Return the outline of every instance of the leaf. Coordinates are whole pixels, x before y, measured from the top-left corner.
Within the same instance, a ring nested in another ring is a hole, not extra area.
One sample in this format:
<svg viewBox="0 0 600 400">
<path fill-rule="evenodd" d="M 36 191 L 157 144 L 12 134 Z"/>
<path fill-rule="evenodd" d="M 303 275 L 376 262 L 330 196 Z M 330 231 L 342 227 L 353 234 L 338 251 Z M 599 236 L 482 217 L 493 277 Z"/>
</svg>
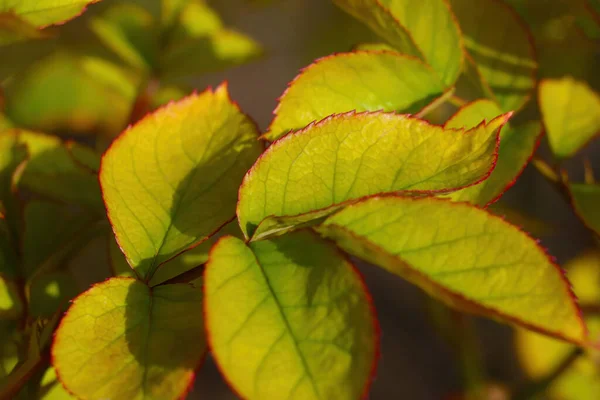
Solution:
<svg viewBox="0 0 600 400">
<path fill-rule="evenodd" d="M 600 185 L 594 184 L 570 184 L 569 188 L 575 211 L 585 224 L 587 226 L 595 232 L 600 235 Z"/>
<path fill-rule="evenodd" d="M 291 229 L 300 222 L 307 222 L 330 214 L 340 204 L 375 194 L 389 192 L 435 193 L 452 191 L 476 183 L 488 176 L 496 159 L 497 131 L 510 118 L 508 114 L 471 130 L 448 130 L 409 116 L 390 113 L 351 113 L 331 116 L 298 132 L 286 136 L 271 145 L 245 177 L 239 195 L 238 216 L 244 236 L 256 239 Z M 256 229 L 263 220 L 265 225 Z"/>
<path fill-rule="evenodd" d="M 16 42 L 24 41 L 32 39 L 40 39 L 48 37 L 47 33 L 40 30 L 35 26 L 13 13 L 0 11 L 0 46 L 2 46 Z M 2 5 L 0 4 L 0 10 Z"/>
<path fill-rule="evenodd" d="M 480 74 L 485 82 L 484 86 L 489 85 L 501 109 L 506 112 L 519 110 L 528 100 L 531 96 L 535 87 L 537 66 L 533 41 L 527 26 L 511 8 L 503 2 L 492 0 L 483 0 L 475 2 L 471 0 L 450 0 L 451 7 L 458 20 L 463 36 L 466 49 L 473 59 Z"/>
<path fill-rule="evenodd" d="M 83 206 L 99 215 L 104 213 L 100 189 L 96 175 L 75 163 L 71 157 L 63 142 L 58 137 L 27 131 L 18 131 L 19 140 L 26 145 L 30 157 L 23 166 L 15 180 L 18 187 L 24 188 L 62 202 L 71 203 Z"/>
<path fill-rule="evenodd" d="M 360 277 L 349 262 L 330 244 L 307 232 L 297 232 L 274 239 L 246 244 L 242 240 L 231 237 L 222 238 L 212 250 L 205 274 L 205 317 L 210 347 L 217 364 L 228 381 L 240 396 L 247 399 L 357 399 L 366 393 L 374 366 L 377 350 L 377 330 L 368 295 Z"/>
<path fill-rule="evenodd" d="M 456 201 L 467 201 L 477 205 L 486 206 L 495 201 L 515 182 L 532 156 L 537 146 L 542 129 L 540 122 L 531 122 L 520 126 L 512 126 L 508 123 L 502 130 L 500 136 L 500 144 L 497 163 L 489 178 L 478 184 L 452 193 L 447 196 Z M 462 128 L 469 129 L 475 127 L 483 120 L 492 120 L 503 113 L 500 109 L 492 100 L 479 100 L 468 104 L 462 108 L 445 124 L 445 128 Z"/>
<path fill-rule="evenodd" d="M 332 239 L 346 251 L 404 278 L 425 290 L 428 294 L 464 311 L 472 312 L 510 324 L 520 326 L 558 338 L 580 344 L 587 342 L 587 332 L 574 296 L 562 271 L 531 238 L 502 219 L 466 203 L 456 203 L 434 198 L 415 199 L 398 197 L 375 197 L 348 207 L 327 219 L 318 230 L 326 237 Z"/>
<path fill-rule="evenodd" d="M 426 0 L 417 2 L 402 0 L 333 0 L 337 5 L 358 19 L 365 23 L 402 53 L 410 55 L 420 56 L 424 60 L 436 71 L 440 78 L 447 86 L 451 86 L 459 76 L 463 60 L 463 50 L 460 30 L 448 5 L 444 0 Z"/>
<path fill-rule="evenodd" d="M 40 392 L 38 395 L 40 400 L 71 400 L 75 398 L 66 391 L 63 386 L 58 379 L 56 375 L 55 369 L 53 367 L 49 367 L 44 374 L 40 383 Z"/>
<path fill-rule="evenodd" d="M 76 296 L 79 292 L 75 281 L 70 273 L 66 271 L 57 271 L 45 274 L 33 280 L 30 290 L 29 307 L 30 316 L 47 318 L 52 316 L 57 310 L 66 309 L 69 301 Z"/>
<path fill-rule="evenodd" d="M 550 145 L 555 155 L 560 158 L 567 158 L 573 155 L 590 141 L 596 135 L 600 132 L 600 97 L 584 82 L 568 77 L 560 79 L 547 79 L 540 82 L 539 95 L 539 102 Z"/>
<path fill-rule="evenodd" d="M 80 398 L 138 399 L 176 399 L 182 397 L 189 388 L 197 368 L 206 350 L 202 318 L 197 317 L 202 306 L 201 291 L 184 284 L 159 286 L 151 289 L 141 282 L 126 278 L 112 278 L 93 287 L 75 299 L 62 321 L 56 333 L 52 348 L 53 365 L 61 381 L 70 392 Z"/>
<path fill-rule="evenodd" d="M 234 217 L 237 191 L 244 174 L 261 152 L 262 146 L 257 140 L 257 127 L 230 99 L 225 85 L 214 91 L 208 90 L 199 95 L 191 95 L 177 103 L 173 103 L 148 116 L 122 134 L 112 145 L 104 156 L 100 173 L 100 179 L 107 211 L 119 244 L 130 264 L 142 278 L 149 280 L 160 265 L 194 244 L 200 243 Z"/>
<path fill-rule="evenodd" d="M 80 166 L 86 168 L 94 173 L 98 173 L 100 168 L 101 158 L 100 154 L 90 147 L 74 141 L 67 141 L 65 145 L 71 156 L 74 162 Z"/>
<path fill-rule="evenodd" d="M 50 25 L 63 23 L 83 13 L 88 4 L 96 3 L 101 0 L 3 0 L 0 4 L 0 13 L 7 12 L 13 13 L 39 28 Z"/>
<path fill-rule="evenodd" d="M 5 319 L 19 319 L 23 311 L 23 302 L 19 294 L 18 283 L 0 274 L 0 320 Z"/>
<path fill-rule="evenodd" d="M 337 54 L 320 59 L 305 69 L 292 82 L 279 100 L 279 104 L 274 112 L 275 117 L 264 137 L 271 141 L 279 138 L 288 132 L 302 128 L 314 121 L 320 120 L 332 114 L 350 111 L 392 111 L 415 112 L 421 109 L 434 98 L 442 94 L 443 86 L 432 70 L 418 59 L 391 52 L 358 52 Z"/>
</svg>

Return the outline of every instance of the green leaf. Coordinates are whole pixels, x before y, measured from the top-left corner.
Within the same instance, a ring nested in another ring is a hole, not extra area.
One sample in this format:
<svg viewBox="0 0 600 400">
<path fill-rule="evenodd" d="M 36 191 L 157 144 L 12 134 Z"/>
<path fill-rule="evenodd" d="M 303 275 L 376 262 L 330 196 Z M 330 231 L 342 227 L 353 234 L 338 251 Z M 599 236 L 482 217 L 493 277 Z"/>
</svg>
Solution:
<svg viewBox="0 0 600 400">
<path fill-rule="evenodd" d="M 478 205 L 485 206 L 497 200 L 516 180 L 535 151 L 542 130 L 540 122 L 532 122 L 514 127 L 508 124 L 502 129 L 500 136 L 500 144 L 497 163 L 489 178 L 478 184 L 452 193 L 448 196 L 456 201 L 467 201 Z M 445 123 L 445 128 L 472 128 L 476 126 L 483 120 L 492 120 L 503 113 L 500 109 L 492 100 L 480 100 L 470 103 L 461 109 Z"/>
<path fill-rule="evenodd" d="M 141 277 L 150 279 L 158 266 L 194 244 L 200 243 L 234 217 L 237 191 L 244 174 L 261 152 L 262 146 L 257 139 L 257 127 L 230 99 L 225 85 L 214 91 L 209 90 L 199 95 L 192 95 L 177 103 L 173 103 L 148 116 L 121 135 L 104 155 L 100 176 L 107 211 L 120 246 L 128 260 Z"/>
<path fill-rule="evenodd" d="M 600 235 L 600 185 L 596 184 L 570 184 L 569 188 L 575 210 L 578 215 L 586 225 L 595 232 Z"/>
<path fill-rule="evenodd" d="M 458 26 L 446 1 L 442 0 L 425 0 L 416 2 L 404 0 L 333 0 L 336 4 L 349 13 L 365 23 L 403 54 L 419 56 L 430 65 L 437 73 L 442 81 L 450 87 L 457 79 L 461 70 L 463 59 L 463 52 L 461 34 Z"/>
<path fill-rule="evenodd" d="M 350 111 L 399 111 L 411 113 L 418 111 L 443 92 L 443 86 L 432 69 L 417 59 L 392 52 L 359 52 L 338 54 L 320 59 L 305 69 L 289 86 L 280 99 L 275 112 L 275 117 L 264 137 L 272 142 L 288 132 L 302 128 L 314 121 L 320 120 L 332 114 Z"/>
<path fill-rule="evenodd" d="M 533 40 L 527 26 L 511 8 L 503 2 L 492 0 L 481 0 L 475 2 L 471 0 L 450 0 L 451 7 L 460 24 L 466 48 L 476 64 L 476 68 L 484 82 L 483 86 L 489 86 L 496 100 L 503 111 L 515 111 L 521 108 L 531 96 L 535 87 L 537 66 L 533 44 Z"/>
<path fill-rule="evenodd" d="M 573 155 L 590 141 L 596 135 L 600 132 L 600 97 L 584 82 L 575 80 L 569 76 L 561 79 L 549 79 L 541 81 L 539 89 L 539 102 L 550 145 L 555 155 L 560 158 L 567 158 Z"/>
<path fill-rule="evenodd" d="M 19 319 L 23 311 L 23 302 L 19 293 L 18 283 L 0 274 L 0 319 Z"/>
<path fill-rule="evenodd" d="M 0 46 L 31 39 L 41 39 L 49 36 L 48 34 L 15 14 L 10 12 L 4 12 L 0 11 Z"/>
<path fill-rule="evenodd" d="M 86 168 L 82 167 L 74 162 L 63 142 L 58 137 L 26 131 L 18 131 L 19 140 L 27 146 L 29 158 L 23 166 L 15 180 L 18 186 L 60 201 L 80 205 L 85 207 L 99 215 L 104 213 L 104 209 L 97 176 Z"/>
<path fill-rule="evenodd" d="M 488 176 L 496 159 L 498 130 L 509 118 L 508 114 L 470 130 L 448 130 L 409 116 L 380 112 L 359 114 L 352 112 L 332 116 L 295 133 L 288 135 L 271 145 L 246 176 L 239 193 L 238 216 L 244 236 L 256 239 L 291 229 L 300 223 L 306 223 L 329 214 L 345 202 L 380 193 L 391 192 L 433 193 L 451 191 L 474 184 Z"/>
<path fill-rule="evenodd" d="M 98 173 L 100 168 L 101 160 L 100 154 L 90 147 L 74 141 L 67 141 L 65 145 L 71 156 L 74 162 L 80 166 L 88 169 L 94 173 Z"/>
<path fill-rule="evenodd" d="M 241 239 L 226 237 L 219 241 L 213 249 L 205 272 L 205 317 L 211 351 L 222 372 L 238 394 L 247 399 L 358 399 L 366 392 L 374 366 L 377 349 L 377 330 L 368 295 L 360 277 L 349 262 L 330 244 L 305 230 L 274 239 L 246 244 Z"/>
<path fill-rule="evenodd" d="M 50 273 L 44 274 L 33 280 L 31 284 L 29 296 L 29 312 L 31 316 L 47 318 L 52 316 L 58 309 L 65 309 L 69 301 L 76 296 L 79 292 L 75 281 L 70 273 L 66 271 L 56 271 Z"/>
<path fill-rule="evenodd" d="M 96 3 L 101 0 L 0 0 L 0 13 L 8 12 L 13 13 L 28 22 L 38 27 L 44 27 L 50 25 L 62 23 L 79 15 L 83 12 L 88 4 Z"/>
<path fill-rule="evenodd" d="M 61 381 L 71 393 L 80 398 L 109 398 L 114 400 L 159 399 L 174 399 L 182 397 L 192 382 L 194 374 L 206 350 L 201 316 L 202 296 L 200 291 L 184 284 L 159 286 L 151 289 L 141 282 L 126 278 L 113 278 L 95 286 L 75 299 L 62 321 L 56 333 L 52 349 L 53 364 Z"/>
<path fill-rule="evenodd" d="M 376 197 L 348 207 L 327 219 L 318 230 L 350 253 L 382 267 L 392 273 L 399 275 L 425 290 L 428 294 L 464 311 L 472 312 L 507 323 L 520 326 L 578 344 L 587 343 L 587 333 L 573 294 L 563 272 L 531 238 L 502 219 L 467 203 L 456 203 L 434 198 L 415 199 L 398 197 Z"/>
</svg>

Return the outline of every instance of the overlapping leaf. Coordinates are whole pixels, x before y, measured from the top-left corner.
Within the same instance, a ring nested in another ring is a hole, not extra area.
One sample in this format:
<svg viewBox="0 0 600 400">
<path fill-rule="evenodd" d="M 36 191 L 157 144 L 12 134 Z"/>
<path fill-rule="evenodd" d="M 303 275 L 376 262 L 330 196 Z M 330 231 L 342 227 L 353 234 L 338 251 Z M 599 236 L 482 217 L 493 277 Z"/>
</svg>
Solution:
<svg viewBox="0 0 600 400">
<path fill-rule="evenodd" d="M 555 155 L 560 158 L 570 157 L 588 143 L 596 134 L 600 133 L 600 98 L 586 83 L 568 77 L 561 79 L 545 80 L 541 82 L 539 90 L 539 102 L 550 145 Z"/>
<path fill-rule="evenodd" d="M 4 0 L 0 2 L 0 13 L 12 13 L 37 27 L 41 27 L 64 22 L 82 13 L 88 4 L 96 3 L 101 0 Z"/>
<path fill-rule="evenodd" d="M 75 299 L 57 330 L 52 348 L 53 364 L 62 383 L 79 398 L 108 398 L 116 400 L 149 399 L 174 399 L 182 397 L 189 387 L 206 348 L 203 332 L 203 320 L 197 316 L 202 306 L 202 296 L 200 291 L 185 284 L 159 286 L 151 289 L 137 280 L 125 278 L 113 278 L 95 286 Z"/>
<path fill-rule="evenodd" d="M 348 201 L 379 193 L 403 191 L 420 193 L 447 192 L 471 185 L 487 177 L 495 163 L 498 131 L 510 115 L 504 115 L 470 130 L 448 130 L 405 115 L 376 112 L 372 113 L 346 113 L 332 116 L 303 130 L 286 136 L 273 144 L 256 163 L 246 176 L 239 193 L 238 216 L 243 233 L 255 239 L 286 231 L 302 223 L 307 223 L 331 213 L 336 206 Z"/>
<path fill-rule="evenodd" d="M 272 141 L 290 131 L 302 128 L 314 121 L 320 120 L 332 114 L 353 111 L 399 111 L 411 113 L 417 111 L 443 92 L 443 86 L 432 69 L 416 58 L 404 56 L 398 53 L 361 51 L 352 53 L 337 54 L 317 61 L 303 71 L 290 85 L 281 98 L 275 112 L 275 117 L 265 138 Z"/>
<path fill-rule="evenodd" d="M 571 184 L 569 187 L 575 210 L 579 216 L 588 227 L 600 235 L 600 185 L 596 184 Z"/>
<path fill-rule="evenodd" d="M 502 130 L 500 136 L 500 144 L 497 163 L 490 176 L 483 182 L 450 194 L 449 197 L 456 201 L 466 201 L 479 205 L 484 206 L 496 200 L 509 187 L 513 184 L 531 157 L 536 147 L 538 139 L 541 133 L 541 125 L 537 122 L 532 122 L 516 127 L 507 124 Z M 472 128 L 484 120 L 490 120 L 498 116 L 502 113 L 499 107 L 491 100 L 479 100 L 462 108 L 445 124 L 445 128 Z"/>
<path fill-rule="evenodd" d="M 531 238 L 500 218 L 465 203 L 456 203 L 434 198 L 375 197 L 348 207 L 327 219 L 318 229 L 348 252 L 380 266 L 418 285 L 430 294 L 455 307 L 513 324 L 522 326 L 575 343 L 586 343 L 587 333 L 573 294 L 561 270 Z"/>
<path fill-rule="evenodd" d="M 215 92 L 209 90 L 199 95 L 193 95 L 156 111 L 122 134 L 113 144 L 103 158 L 100 180 L 109 217 L 118 241 L 130 264 L 142 278 L 150 278 L 158 266 L 194 244 L 201 242 L 234 217 L 237 190 L 244 174 L 261 152 L 262 146 L 257 139 L 257 128 L 229 98 L 226 87 L 221 85 Z"/>
<path fill-rule="evenodd" d="M 233 387 L 245 399 L 358 399 L 366 392 L 376 355 L 376 331 L 368 297 L 360 278 L 343 256 L 329 243 L 306 231 L 301 231 L 273 239 L 246 244 L 240 239 L 229 237 L 222 238 L 212 250 L 205 274 L 205 317 L 211 351 L 224 375 Z"/>
</svg>

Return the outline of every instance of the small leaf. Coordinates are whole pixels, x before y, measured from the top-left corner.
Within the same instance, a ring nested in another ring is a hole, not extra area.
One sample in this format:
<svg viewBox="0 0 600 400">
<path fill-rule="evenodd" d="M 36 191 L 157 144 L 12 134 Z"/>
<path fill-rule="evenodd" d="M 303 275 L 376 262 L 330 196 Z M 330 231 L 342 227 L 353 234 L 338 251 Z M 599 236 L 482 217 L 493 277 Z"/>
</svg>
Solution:
<svg viewBox="0 0 600 400">
<path fill-rule="evenodd" d="M 329 117 L 298 132 L 288 135 L 271 145 L 247 174 L 239 193 L 238 216 L 242 230 L 246 236 L 256 239 L 287 230 L 300 223 L 305 223 L 333 212 L 335 207 L 345 202 L 380 193 L 401 191 L 419 193 L 447 192 L 471 185 L 487 177 L 496 159 L 497 132 L 509 117 L 507 113 L 486 125 L 482 124 L 473 130 L 448 130 L 408 116 L 381 112 L 356 114 L 352 112 Z M 256 228 L 264 219 L 266 225 Z M 270 222 L 265 218 L 272 217 Z"/>
<path fill-rule="evenodd" d="M 244 174 L 261 152 L 262 147 L 257 138 L 257 127 L 230 99 L 224 85 L 213 91 L 209 90 L 199 95 L 193 95 L 156 111 L 123 133 L 112 145 L 103 158 L 100 180 L 109 217 L 118 241 L 129 262 L 141 277 L 150 279 L 158 266 L 194 244 L 200 243 L 234 217 L 237 190 Z"/>
<path fill-rule="evenodd" d="M 280 99 L 275 112 L 275 117 L 264 137 L 272 142 L 288 132 L 302 128 L 314 121 L 320 120 L 332 114 L 353 111 L 399 111 L 411 113 L 419 110 L 443 92 L 443 86 L 432 70 L 418 59 L 391 52 L 361 52 L 338 54 L 320 59 L 305 69 L 289 86 Z"/>
<path fill-rule="evenodd" d="M 570 192 L 574 205 L 575 210 L 586 226 L 587 226 L 599 235 L 600 235 L 600 185 L 594 184 L 570 184 L 569 187 Z"/>
<path fill-rule="evenodd" d="M 113 278 L 93 287 L 75 299 L 57 330 L 52 348 L 53 365 L 61 381 L 70 392 L 80 398 L 109 398 L 114 400 L 143 399 L 176 399 L 182 397 L 190 386 L 197 368 L 206 350 L 202 318 L 198 318 L 202 305 L 201 291 L 184 284 L 158 286 L 151 289 L 141 282 L 126 278 Z"/>
<path fill-rule="evenodd" d="M 353 255 L 360 257 L 406 279 L 425 290 L 428 294 L 442 300 L 451 306 L 579 344 L 587 343 L 587 332 L 574 296 L 562 271 L 531 238 L 502 219 L 466 203 L 456 203 L 434 198 L 415 199 L 398 197 L 375 197 L 348 207 L 327 219 L 318 230 Z"/>
<path fill-rule="evenodd" d="M 7 12 L 13 13 L 28 22 L 38 27 L 44 27 L 50 25 L 63 23 L 79 15 L 84 11 L 88 4 L 96 3 L 101 0 L 5 0 L 0 3 L 0 13 Z"/>
<path fill-rule="evenodd" d="M 403 0 L 333 0 L 336 4 L 349 13 L 365 23 L 402 53 L 410 55 L 420 56 L 436 71 L 442 82 L 449 86 L 453 84 L 459 76 L 463 60 L 463 52 L 461 34 L 458 26 L 446 1 L 442 0 L 423 0 L 418 2 Z"/>
<path fill-rule="evenodd" d="M 451 7 L 458 20 L 462 31 L 466 49 L 476 64 L 476 68 L 484 81 L 484 87 L 489 85 L 495 98 L 503 111 L 518 110 L 526 103 L 533 93 L 535 87 L 537 66 L 531 33 L 515 11 L 503 2 L 494 0 L 481 0 L 475 2 L 471 0 L 450 0 Z"/>
<path fill-rule="evenodd" d="M 479 184 L 451 193 L 448 197 L 456 201 L 467 201 L 477 205 L 485 206 L 495 201 L 512 185 L 523 170 L 535 151 L 542 130 L 540 122 L 531 122 L 520 126 L 512 126 L 508 123 L 502 130 L 500 136 L 500 144 L 497 163 L 489 178 Z M 500 109 L 492 100 L 477 100 L 462 108 L 445 124 L 445 128 L 473 128 L 483 120 L 492 120 L 503 113 Z"/>
<path fill-rule="evenodd" d="M 589 88 L 587 84 L 569 77 L 561 79 L 549 79 L 541 81 L 539 91 L 539 102 L 550 145 L 555 155 L 560 158 L 567 158 L 573 155 L 590 141 L 596 135 L 600 132 L 600 96 Z"/>
<path fill-rule="evenodd" d="M 368 295 L 360 277 L 349 262 L 330 244 L 307 232 L 297 232 L 292 234 L 247 245 L 240 239 L 229 237 L 222 238 L 212 250 L 205 274 L 205 316 L 210 347 L 215 360 L 228 381 L 244 399 L 358 399 L 366 392 L 374 366 L 377 349 L 377 330 Z"/>
<path fill-rule="evenodd" d="M 23 311 L 23 302 L 19 294 L 19 290 L 17 282 L 13 281 L 1 274 L 0 275 L 0 320 L 7 319 L 19 319 Z"/>
</svg>

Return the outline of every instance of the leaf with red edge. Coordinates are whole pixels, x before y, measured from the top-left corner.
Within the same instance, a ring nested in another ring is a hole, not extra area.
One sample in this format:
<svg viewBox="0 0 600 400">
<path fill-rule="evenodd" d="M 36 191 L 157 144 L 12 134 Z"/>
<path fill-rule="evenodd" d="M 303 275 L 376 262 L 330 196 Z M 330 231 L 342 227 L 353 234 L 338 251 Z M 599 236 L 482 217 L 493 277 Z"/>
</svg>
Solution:
<svg viewBox="0 0 600 400">
<path fill-rule="evenodd" d="M 208 90 L 199 95 L 193 94 L 178 102 L 170 104 L 147 116 L 116 139 L 103 157 L 100 174 L 100 181 L 108 215 L 117 239 L 129 263 L 141 278 L 149 280 L 159 266 L 184 250 L 207 239 L 234 217 L 237 191 L 244 175 L 264 148 L 259 141 L 257 127 L 229 97 L 225 84 L 214 91 Z"/>
<path fill-rule="evenodd" d="M 534 240 L 502 219 L 467 203 L 456 203 L 432 197 L 416 199 L 394 196 L 372 198 L 350 206 L 328 218 L 318 229 L 324 236 L 332 239 L 346 251 L 404 278 L 423 289 L 429 294 L 458 309 L 479 314 L 505 323 L 520 326 L 578 344 L 588 344 L 587 331 L 574 295 L 563 272 Z"/>
<path fill-rule="evenodd" d="M 186 284 L 167 285 L 150 288 L 140 281 L 128 278 L 112 278 L 93 287 L 75 299 L 57 329 L 52 348 L 52 362 L 59 378 L 65 387 L 79 398 L 91 399 L 108 398 L 113 400 L 158 399 L 166 400 L 182 398 L 189 389 L 197 369 L 206 351 L 202 318 L 197 316 L 202 307 L 202 292 Z"/>
<path fill-rule="evenodd" d="M 279 138 L 288 132 L 302 128 L 314 121 L 320 120 L 332 114 L 353 111 L 398 111 L 410 113 L 416 112 L 442 94 L 444 87 L 434 71 L 419 59 L 388 51 L 361 51 L 357 52 L 337 54 L 318 60 L 305 69 L 292 82 L 279 100 L 279 104 L 275 110 L 275 117 L 264 137 L 271 141 Z"/>
<path fill-rule="evenodd" d="M 303 399 L 358 399 L 366 393 L 373 373 L 377 352 L 377 328 L 369 296 L 360 277 L 354 268 L 332 244 L 307 231 L 300 231 L 273 239 L 245 244 L 241 239 L 226 237 L 220 240 L 211 251 L 205 274 L 205 319 L 210 348 L 219 368 L 234 390 L 244 399 Z"/>
<path fill-rule="evenodd" d="M 495 201 L 513 184 L 531 158 L 537 146 L 542 130 L 541 124 L 536 121 L 516 126 L 507 123 L 500 133 L 500 144 L 496 166 L 490 175 L 485 181 L 464 189 L 451 193 L 448 197 L 456 201 L 467 201 L 477 205 L 485 206 Z M 501 110 L 493 101 L 485 99 L 470 103 L 461 109 L 445 123 L 445 128 L 471 128 L 485 120 L 490 120 L 502 114 Z"/>
<path fill-rule="evenodd" d="M 382 112 L 366 113 L 350 113 L 331 116 L 300 131 L 288 134 L 269 147 L 244 178 L 239 194 L 238 219 L 245 236 L 257 239 L 284 233 L 302 224 L 309 224 L 329 214 L 347 202 L 380 193 L 393 192 L 430 193 L 449 192 L 474 184 L 486 178 L 493 168 L 497 157 L 498 131 L 507 121 L 511 114 L 503 115 L 486 124 L 481 124 L 473 129 L 446 129 L 409 116 Z"/>
<path fill-rule="evenodd" d="M 86 8 L 90 4 L 99 2 L 101 0 L 4 0 L 0 2 L 0 13 L 12 13 L 33 25 L 39 28 L 45 27 L 51 25 L 63 23 L 81 14 Z"/>
<path fill-rule="evenodd" d="M 600 185 L 596 184 L 570 184 L 569 187 L 575 210 L 584 223 L 591 229 L 599 235 L 600 235 Z"/>
</svg>

